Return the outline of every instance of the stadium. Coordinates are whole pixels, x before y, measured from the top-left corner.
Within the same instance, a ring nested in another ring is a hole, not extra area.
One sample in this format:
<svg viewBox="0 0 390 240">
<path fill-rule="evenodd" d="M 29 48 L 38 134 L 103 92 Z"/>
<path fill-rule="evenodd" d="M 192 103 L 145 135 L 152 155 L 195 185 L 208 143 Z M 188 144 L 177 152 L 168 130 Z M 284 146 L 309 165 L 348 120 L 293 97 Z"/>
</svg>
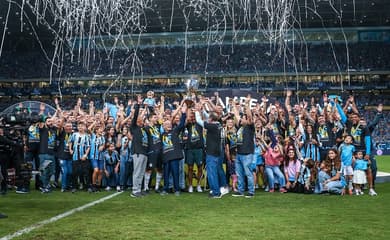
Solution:
<svg viewBox="0 0 390 240">
<path fill-rule="evenodd" d="M 390 232 L 387 227 L 390 195 L 390 140 L 389 129 L 390 91 L 390 2 L 385 0 L 44 0 L 0 0 L 0 239 L 276 239 L 387 239 Z"/>
</svg>

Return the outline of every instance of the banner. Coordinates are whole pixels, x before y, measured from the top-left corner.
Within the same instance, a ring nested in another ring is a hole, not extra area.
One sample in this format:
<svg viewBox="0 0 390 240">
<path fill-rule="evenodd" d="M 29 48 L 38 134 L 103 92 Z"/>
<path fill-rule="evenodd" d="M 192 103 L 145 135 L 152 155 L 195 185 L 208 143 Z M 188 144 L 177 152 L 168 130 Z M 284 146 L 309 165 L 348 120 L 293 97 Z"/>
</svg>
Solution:
<svg viewBox="0 0 390 240">
<path fill-rule="evenodd" d="M 250 103 L 250 108 L 254 108 L 255 107 L 257 103 L 261 103 L 261 98 L 265 95 L 256 92 L 256 91 L 245 89 L 228 89 L 230 90 L 226 90 L 218 91 L 219 100 L 218 104 L 219 104 L 224 108 L 225 108 L 230 105 L 229 104 L 229 99 L 233 99 L 234 102 L 238 102 L 241 106 L 247 99 L 249 94 L 251 98 Z M 215 96 L 213 92 L 207 92 L 205 96 L 212 99 L 213 101 L 215 100 Z"/>
</svg>

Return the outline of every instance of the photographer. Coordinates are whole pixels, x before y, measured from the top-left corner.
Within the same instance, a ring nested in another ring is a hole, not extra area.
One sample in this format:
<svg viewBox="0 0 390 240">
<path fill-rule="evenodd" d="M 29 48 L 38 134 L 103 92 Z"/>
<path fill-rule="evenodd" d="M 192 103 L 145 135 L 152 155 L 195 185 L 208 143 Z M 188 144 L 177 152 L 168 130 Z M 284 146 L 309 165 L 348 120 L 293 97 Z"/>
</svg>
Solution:
<svg viewBox="0 0 390 240">
<path fill-rule="evenodd" d="M 24 122 L 21 126 L 20 124 L 10 126 L 9 131 L 7 135 L 13 143 L 10 147 L 11 151 L 12 166 L 15 168 L 16 180 L 15 184 L 17 188 L 16 193 L 24 194 L 29 192 L 30 179 L 31 179 L 32 164 L 24 162 L 24 146 L 26 141 L 25 126 Z"/>
<path fill-rule="evenodd" d="M 1 186 L 0 191 L 1 195 L 2 195 L 6 194 L 7 190 L 7 185 L 6 181 L 7 177 L 7 172 L 9 156 L 9 153 L 7 145 L 8 145 L 10 140 L 5 137 L 4 134 L 4 130 L 2 126 L 0 128 L 0 165 L 1 173 L 0 171 L 1 176 L 0 178 Z"/>
<path fill-rule="evenodd" d="M 12 149 L 17 149 L 21 147 L 22 145 L 13 139 L 11 139 L 5 135 L 4 128 L 1 124 L 0 129 L 0 163 L 3 179 L 1 182 L 1 194 L 5 194 L 7 190 L 7 185 L 6 181 L 8 176 L 7 171 L 8 167 L 11 165 L 15 166 L 17 175 L 20 171 L 20 167 L 19 166 L 21 162 L 19 160 L 18 156 L 17 151 L 16 151 Z M 23 151 L 18 151 L 21 152 L 23 155 Z M 10 131 L 11 134 L 14 131 Z M 16 161 L 11 161 L 13 159 Z M 15 155 L 15 158 L 12 157 Z"/>
<path fill-rule="evenodd" d="M 2 172 L 2 167 L 0 164 L 0 182 L 2 183 L 4 179 Z M 4 213 L 0 213 L 0 219 L 3 218 L 7 218 L 7 215 L 3 214 Z"/>
</svg>

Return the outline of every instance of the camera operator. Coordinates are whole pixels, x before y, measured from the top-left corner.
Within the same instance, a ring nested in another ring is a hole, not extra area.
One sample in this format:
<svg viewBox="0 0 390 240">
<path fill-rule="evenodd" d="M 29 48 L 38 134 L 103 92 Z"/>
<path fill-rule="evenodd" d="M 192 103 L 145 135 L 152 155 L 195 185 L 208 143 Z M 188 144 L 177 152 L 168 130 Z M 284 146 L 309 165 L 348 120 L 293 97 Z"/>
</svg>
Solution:
<svg viewBox="0 0 390 240">
<path fill-rule="evenodd" d="M 0 164 L 0 182 L 3 182 L 4 178 L 2 172 L 2 168 Z M 4 218 L 8 218 L 6 217 L 8 216 L 0 212 L 0 219 Z"/>
<path fill-rule="evenodd" d="M 15 168 L 16 180 L 15 184 L 17 188 L 15 193 L 20 193 L 24 194 L 29 192 L 30 181 L 31 177 L 32 164 L 24 162 L 24 144 L 26 141 L 26 130 L 25 123 L 21 123 L 22 125 L 19 124 L 10 126 L 8 136 L 14 143 L 11 147 L 11 156 L 13 167 Z"/>
<path fill-rule="evenodd" d="M 13 157 L 13 153 L 14 155 L 18 149 L 23 155 L 23 151 L 19 148 L 22 148 L 22 144 L 19 143 L 13 139 L 11 139 L 7 136 L 5 134 L 4 130 L 5 130 L 3 125 L 0 125 L 0 164 L 3 177 L 3 179 L 1 182 L 1 194 L 5 194 L 7 190 L 7 185 L 6 181 L 8 176 L 7 172 L 8 166 L 13 165 L 16 169 L 16 170 L 17 175 L 20 169 L 19 164 L 20 164 L 20 160 L 17 153 L 15 160 L 16 161 L 12 161 Z"/>
<path fill-rule="evenodd" d="M 2 183 L 4 179 L 2 172 L 2 167 L 0 164 L 0 182 Z M 6 217 L 8 216 L 2 213 L 0 213 L 0 219 L 4 218 L 8 218 Z"/>
<path fill-rule="evenodd" d="M 3 126 L 0 126 L 0 163 L 1 173 L 0 171 L 1 176 L 0 180 L 1 184 L 1 188 L 0 189 L 1 195 L 2 195 L 6 194 L 7 190 L 7 185 L 6 180 L 8 176 L 7 173 L 9 157 L 8 145 L 10 142 L 11 141 L 4 136 L 4 131 Z"/>
</svg>

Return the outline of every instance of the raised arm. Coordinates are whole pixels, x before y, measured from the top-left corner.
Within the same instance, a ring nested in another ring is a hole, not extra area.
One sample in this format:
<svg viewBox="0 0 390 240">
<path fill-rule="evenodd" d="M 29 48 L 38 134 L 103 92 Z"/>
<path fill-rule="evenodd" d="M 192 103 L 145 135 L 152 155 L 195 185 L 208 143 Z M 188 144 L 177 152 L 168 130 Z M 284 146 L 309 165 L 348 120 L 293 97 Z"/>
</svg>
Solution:
<svg viewBox="0 0 390 240">
<path fill-rule="evenodd" d="M 165 110 L 165 97 L 162 95 L 160 98 L 160 107 L 158 117 L 159 119 L 163 119 L 163 117 Z"/>
<path fill-rule="evenodd" d="M 137 119 L 139 115 L 140 105 L 141 105 L 143 101 L 142 96 L 138 95 L 137 98 L 137 104 L 135 104 L 134 109 L 134 114 L 133 118 L 131 122 L 131 126 L 134 127 L 136 126 Z"/>
<path fill-rule="evenodd" d="M 285 105 L 286 109 L 291 111 L 292 107 L 291 106 L 290 100 L 292 95 L 292 91 L 291 90 L 287 90 L 286 92 Z"/>
<path fill-rule="evenodd" d="M 277 143 L 278 142 L 271 126 L 268 126 L 268 134 L 271 140 L 271 146 L 275 146 Z"/>
<path fill-rule="evenodd" d="M 184 104 L 184 98 L 183 98 L 180 104 L 173 112 L 171 117 L 171 121 L 172 123 L 174 119 L 179 112 L 180 112 L 181 108 Z"/>
<path fill-rule="evenodd" d="M 183 129 L 185 125 L 187 113 L 187 106 L 185 103 L 181 108 L 181 114 L 182 112 L 180 120 L 178 127 L 178 129 Z"/>
<path fill-rule="evenodd" d="M 241 119 L 238 108 L 240 106 L 236 104 L 235 104 L 231 107 L 233 108 L 234 120 L 235 125 L 238 125 Z"/>
<path fill-rule="evenodd" d="M 201 116 L 200 112 L 202 107 L 201 108 L 201 103 L 196 103 L 195 106 L 195 119 L 197 123 L 198 124 L 202 127 L 204 128 L 204 122 Z"/>
<path fill-rule="evenodd" d="M 248 94 L 246 99 L 245 102 L 245 107 L 247 119 L 249 125 L 253 124 L 253 120 L 252 111 L 250 108 L 251 95 L 249 94 Z"/>
<path fill-rule="evenodd" d="M 89 103 L 89 114 L 90 116 L 94 116 L 95 112 L 95 108 L 94 103 L 95 102 L 91 101 Z"/>
<path fill-rule="evenodd" d="M 374 121 L 370 121 L 370 122 L 367 126 L 370 132 L 372 132 L 376 129 L 375 128 L 379 122 L 380 120 L 384 118 L 383 114 L 382 110 L 383 112 L 383 104 L 379 104 L 377 108 L 377 114 L 376 114 L 374 119 L 372 120 Z"/>
<path fill-rule="evenodd" d="M 333 102 L 331 103 L 335 105 L 338 112 L 341 118 L 341 121 L 344 125 L 347 121 L 347 117 L 345 113 L 338 102 L 336 101 L 337 102 Z"/>
</svg>

